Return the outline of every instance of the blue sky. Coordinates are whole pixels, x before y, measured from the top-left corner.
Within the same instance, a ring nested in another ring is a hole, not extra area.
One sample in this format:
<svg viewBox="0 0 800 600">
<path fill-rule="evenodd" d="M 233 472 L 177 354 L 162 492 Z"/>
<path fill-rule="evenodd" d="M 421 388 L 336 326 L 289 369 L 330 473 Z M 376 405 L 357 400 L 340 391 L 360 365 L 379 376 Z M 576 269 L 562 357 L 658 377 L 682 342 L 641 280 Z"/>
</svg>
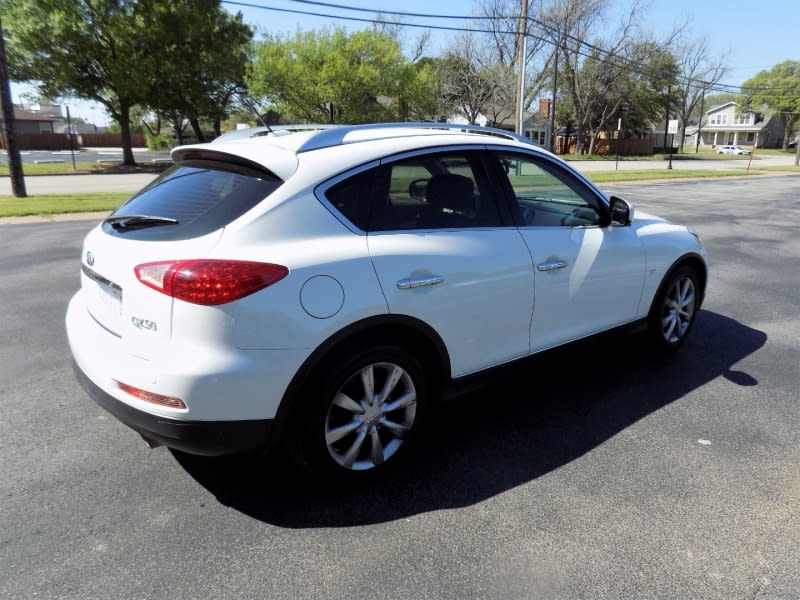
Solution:
<svg viewBox="0 0 800 600">
<path fill-rule="evenodd" d="M 705 37 L 713 55 L 725 55 L 730 69 L 722 83 L 737 86 L 760 71 L 786 60 L 800 60 L 800 46 L 798 42 L 798 25 L 800 21 L 800 2 L 796 0 L 762 0 L 758 3 L 748 4 L 724 0 L 644 0 L 642 26 L 657 35 L 663 36 L 677 24 L 689 20 L 686 36 L 692 39 Z M 372 0 L 366 3 L 355 0 L 326 0 L 331 3 L 369 8 L 371 12 L 355 13 L 284 0 L 241 0 L 247 4 L 331 14 L 339 14 L 369 19 L 376 12 L 388 10 L 412 13 L 471 15 L 478 5 L 478 0 Z M 292 33 L 298 29 L 310 30 L 335 25 L 355 30 L 369 24 L 246 7 L 232 3 L 223 3 L 230 12 L 242 11 L 245 20 L 260 31 Z M 108 121 L 103 110 L 86 102 L 68 101 L 72 113 L 99 125 Z M 629 5 L 628 1 L 610 0 L 607 23 L 610 29 Z M 435 53 L 447 46 L 455 34 L 433 30 L 431 51 Z M 435 20 L 426 18 L 410 18 L 403 21 L 420 24 L 435 23 L 447 26 L 460 26 L 464 21 Z M 409 27 L 405 36 L 411 41 L 416 38 L 421 28 Z M 26 89 L 14 84 L 12 91 L 15 97 Z"/>
</svg>

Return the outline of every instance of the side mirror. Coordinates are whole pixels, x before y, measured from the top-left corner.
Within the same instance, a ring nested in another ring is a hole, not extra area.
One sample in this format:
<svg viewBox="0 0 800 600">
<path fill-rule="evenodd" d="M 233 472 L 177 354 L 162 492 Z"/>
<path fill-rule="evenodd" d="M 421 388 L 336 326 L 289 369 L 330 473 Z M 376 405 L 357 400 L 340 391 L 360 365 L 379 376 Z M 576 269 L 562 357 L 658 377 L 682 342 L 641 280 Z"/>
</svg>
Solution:
<svg viewBox="0 0 800 600">
<path fill-rule="evenodd" d="M 630 226 L 633 220 L 634 212 L 634 208 L 625 200 L 616 196 L 612 196 L 610 199 L 611 225 L 618 227 Z"/>
</svg>

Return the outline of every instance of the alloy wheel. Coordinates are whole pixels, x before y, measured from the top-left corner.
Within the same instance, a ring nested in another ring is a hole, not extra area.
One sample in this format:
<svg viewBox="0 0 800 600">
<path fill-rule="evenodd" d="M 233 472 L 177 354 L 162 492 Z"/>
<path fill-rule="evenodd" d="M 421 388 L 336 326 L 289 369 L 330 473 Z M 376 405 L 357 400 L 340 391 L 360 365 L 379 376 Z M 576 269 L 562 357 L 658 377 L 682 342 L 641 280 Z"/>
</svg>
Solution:
<svg viewBox="0 0 800 600">
<path fill-rule="evenodd" d="M 325 419 L 325 441 L 330 456 L 343 468 L 356 471 L 364 471 L 380 466 L 398 451 L 414 425 L 417 405 L 417 393 L 412 378 L 407 371 L 400 366 L 390 362 L 377 362 L 362 367 L 348 378 L 333 397 Z"/>
<path fill-rule="evenodd" d="M 681 341 L 688 331 L 696 310 L 696 290 L 694 280 L 688 275 L 675 279 L 664 298 L 661 317 L 661 331 L 665 341 L 671 344 Z"/>
</svg>

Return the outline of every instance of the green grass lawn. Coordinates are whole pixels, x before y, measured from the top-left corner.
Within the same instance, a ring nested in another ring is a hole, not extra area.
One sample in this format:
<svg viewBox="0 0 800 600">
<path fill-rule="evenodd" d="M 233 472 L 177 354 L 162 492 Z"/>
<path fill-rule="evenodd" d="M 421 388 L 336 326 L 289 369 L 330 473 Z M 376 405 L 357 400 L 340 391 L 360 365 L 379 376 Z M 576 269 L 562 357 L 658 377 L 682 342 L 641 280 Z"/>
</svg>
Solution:
<svg viewBox="0 0 800 600">
<path fill-rule="evenodd" d="M 782 166 L 771 166 L 759 167 L 759 170 L 766 171 L 774 172 L 779 171 L 787 172 L 800 173 L 800 166 L 790 165 L 784 165 Z"/>
<path fill-rule="evenodd" d="M 17 198 L 10 196 L 0 196 L 0 217 L 38 215 L 46 215 L 81 212 L 111 211 L 132 194 L 123 192 L 102 193 L 94 193 L 67 195 L 46 195 L 32 196 L 25 198 Z"/>
<path fill-rule="evenodd" d="M 742 170 L 729 171 L 717 170 L 688 169 L 672 168 L 674 169 L 609 171 L 598 171 L 583 174 L 594 183 L 606 183 L 630 181 L 639 181 L 669 179 L 691 178 L 729 177 L 734 176 L 756 176 L 764 174 L 764 170 L 751 169 L 749 174 Z"/>
<path fill-rule="evenodd" d="M 787 151 L 783 151 L 782 149 L 770 148 L 757 148 L 755 152 L 755 156 L 795 156 L 795 149 L 790 149 Z"/>
<path fill-rule="evenodd" d="M 136 173 L 140 172 L 161 173 L 173 163 L 143 163 L 129 168 L 119 163 L 103 163 L 77 162 L 74 169 L 71 161 L 68 156 L 64 163 L 23 164 L 23 172 L 24 176 L 35 175 L 94 174 Z M 3 162 L 0 166 L 0 176 L 9 176 L 9 169 L 7 164 Z"/>
</svg>

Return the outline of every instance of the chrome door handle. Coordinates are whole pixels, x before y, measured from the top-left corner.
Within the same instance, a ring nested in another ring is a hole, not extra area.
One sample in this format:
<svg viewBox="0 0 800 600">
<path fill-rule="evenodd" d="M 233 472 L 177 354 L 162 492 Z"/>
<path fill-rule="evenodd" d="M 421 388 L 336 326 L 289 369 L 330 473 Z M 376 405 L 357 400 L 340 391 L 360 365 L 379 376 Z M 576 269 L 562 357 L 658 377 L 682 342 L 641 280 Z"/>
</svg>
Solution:
<svg viewBox="0 0 800 600">
<path fill-rule="evenodd" d="M 564 261 L 551 261 L 547 262 L 543 262 L 536 266 L 539 271 L 550 271 L 564 268 L 568 266 L 568 262 Z"/>
<path fill-rule="evenodd" d="M 417 278 L 408 278 L 402 279 L 397 282 L 397 287 L 400 289 L 411 289 L 419 287 L 435 285 L 444 282 L 444 277 L 433 275 L 432 276 Z"/>
</svg>

